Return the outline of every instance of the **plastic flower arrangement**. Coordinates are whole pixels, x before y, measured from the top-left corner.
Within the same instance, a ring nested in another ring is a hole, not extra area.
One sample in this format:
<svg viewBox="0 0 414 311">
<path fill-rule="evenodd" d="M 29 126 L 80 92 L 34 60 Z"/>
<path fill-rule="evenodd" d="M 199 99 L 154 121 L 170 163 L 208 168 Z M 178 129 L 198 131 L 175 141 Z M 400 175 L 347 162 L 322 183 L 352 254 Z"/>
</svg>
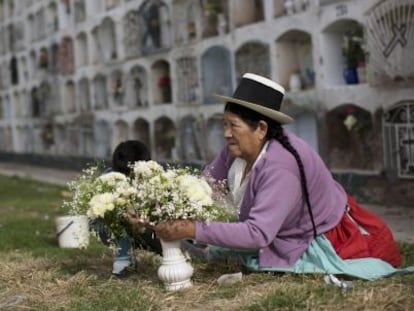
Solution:
<svg viewBox="0 0 414 311">
<path fill-rule="evenodd" d="M 110 235 L 110 240 L 117 237 L 124 235 L 124 225 L 122 221 L 123 215 L 127 209 L 133 206 L 133 200 L 137 190 L 132 186 L 130 178 L 118 172 L 112 172 L 101 175 L 97 166 L 84 170 L 82 175 L 76 180 L 69 183 L 69 189 L 73 194 L 72 200 L 63 202 L 63 206 L 69 208 L 69 214 L 74 215 L 86 215 L 91 222 L 98 220 L 103 224 Z"/>
<path fill-rule="evenodd" d="M 138 161 L 132 166 L 134 175 L 132 182 L 137 191 L 134 207 L 138 218 L 152 225 L 166 220 L 183 219 L 195 219 L 207 222 L 221 217 L 225 214 L 225 210 L 219 206 L 214 198 L 213 190 L 205 177 L 200 175 L 198 171 L 190 168 L 169 168 L 165 169 L 155 161 Z"/>
</svg>

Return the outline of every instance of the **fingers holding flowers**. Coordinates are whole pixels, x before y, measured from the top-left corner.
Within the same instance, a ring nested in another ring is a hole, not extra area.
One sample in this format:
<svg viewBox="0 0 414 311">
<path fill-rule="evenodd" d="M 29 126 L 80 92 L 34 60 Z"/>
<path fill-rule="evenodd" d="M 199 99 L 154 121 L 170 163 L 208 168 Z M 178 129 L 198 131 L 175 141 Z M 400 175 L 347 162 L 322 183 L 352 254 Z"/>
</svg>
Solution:
<svg viewBox="0 0 414 311">
<path fill-rule="evenodd" d="M 148 228 L 153 229 L 154 225 L 149 222 L 143 220 L 137 216 L 136 212 L 132 209 L 127 209 L 125 213 L 124 214 L 124 218 L 130 225 L 141 228 Z"/>
</svg>

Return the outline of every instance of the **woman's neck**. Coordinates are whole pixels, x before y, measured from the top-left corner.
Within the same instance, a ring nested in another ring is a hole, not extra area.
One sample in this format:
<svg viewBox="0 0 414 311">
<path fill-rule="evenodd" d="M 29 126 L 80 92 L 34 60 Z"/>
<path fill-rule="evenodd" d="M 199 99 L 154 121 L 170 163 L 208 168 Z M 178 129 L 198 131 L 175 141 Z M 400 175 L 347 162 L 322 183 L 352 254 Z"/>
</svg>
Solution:
<svg viewBox="0 0 414 311">
<path fill-rule="evenodd" d="M 261 144 L 260 148 L 258 148 L 258 151 L 248 159 L 245 159 L 246 163 L 246 165 L 243 174 L 243 180 L 246 178 L 254 165 L 254 164 L 262 151 L 262 150 L 266 143 L 266 140 L 265 142 Z"/>
</svg>

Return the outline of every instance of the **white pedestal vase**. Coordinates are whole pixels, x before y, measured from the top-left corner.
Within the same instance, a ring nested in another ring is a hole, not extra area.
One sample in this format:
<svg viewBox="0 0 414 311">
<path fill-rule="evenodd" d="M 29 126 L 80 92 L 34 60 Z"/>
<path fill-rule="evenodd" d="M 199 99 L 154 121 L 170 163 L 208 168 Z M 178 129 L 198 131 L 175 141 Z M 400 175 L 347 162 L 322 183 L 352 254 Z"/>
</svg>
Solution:
<svg viewBox="0 0 414 311">
<path fill-rule="evenodd" d="M 180 248 L 181 244 L 180 240 L 169 241 L 165 241 L 161 239 L 161 243 L 163 255 L 162 263 L 158 270 L 158 275 L 159 279 L 163 282 L 167 289 L 173 291 L 178 290 L 183 288 L 187 288 L 192 286 L 191 278 L 193 274 L 194 270 L 190 263 L 187 260 Z"/>
</svg>

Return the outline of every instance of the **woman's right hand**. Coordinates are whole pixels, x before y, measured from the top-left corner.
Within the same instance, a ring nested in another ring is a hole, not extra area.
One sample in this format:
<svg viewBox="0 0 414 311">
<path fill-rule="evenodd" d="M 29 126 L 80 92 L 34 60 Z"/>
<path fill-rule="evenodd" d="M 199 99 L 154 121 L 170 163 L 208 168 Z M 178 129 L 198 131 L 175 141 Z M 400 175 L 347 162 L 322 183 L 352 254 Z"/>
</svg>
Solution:
<svg viewBox="0 0 414 311">
<path fill-rule="evenodd" d="M 148 222 L 147 222 L 137 217 L 137 216 L 134 210 L 132 209 L 127 209 L 126 214 L 125 212 L 124 216 L 127 222 L 131 225 L 136 228 L 148 228 L 152 229 L 155 227 Z"/>
<path fill-rule="evenodd" d="M 180 220 L 169 220 L 158 224 L 152 228 L 155 232 L 158 237 L 167 241 L 170 240 L 175 240 L 187 238 L 194 239 L 195 237 L 195 226 L 194 221 L 186 219 L 182 219 Z"/>
</svg>

